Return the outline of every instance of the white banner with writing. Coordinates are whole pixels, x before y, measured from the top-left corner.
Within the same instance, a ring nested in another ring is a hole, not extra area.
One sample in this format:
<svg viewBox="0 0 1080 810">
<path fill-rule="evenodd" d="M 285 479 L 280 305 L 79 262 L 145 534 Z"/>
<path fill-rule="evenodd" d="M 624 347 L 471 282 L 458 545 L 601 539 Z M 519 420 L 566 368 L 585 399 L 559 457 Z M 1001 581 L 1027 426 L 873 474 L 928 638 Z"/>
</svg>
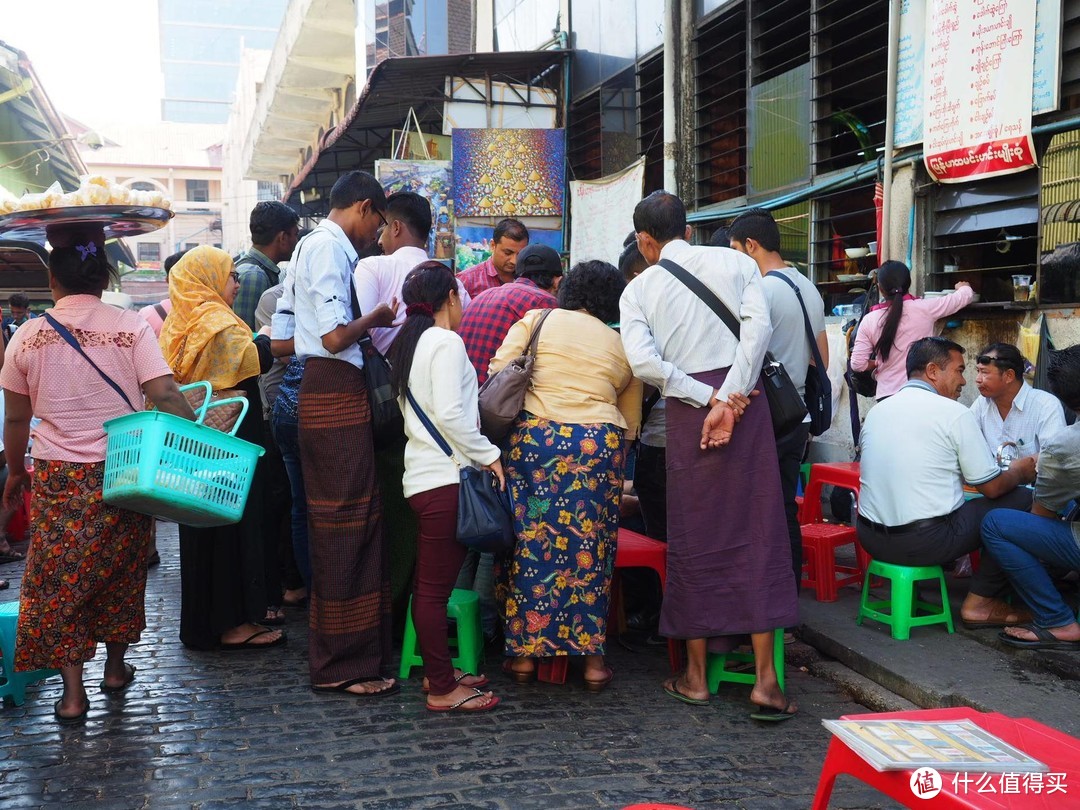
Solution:
<svg viewBox="0 0 1080 810">
<path fill-rule="evenodd" d="M 582 261 L 598 259 L 617 264 L 626 237 L 633 229 L 633 210 L 642 197 L 644 174 L 644 158 L 640 158 L 624 170 L 593 181 L 570 181 L 571 221 L 570 260 L 572 266 Z"/>
</svg>

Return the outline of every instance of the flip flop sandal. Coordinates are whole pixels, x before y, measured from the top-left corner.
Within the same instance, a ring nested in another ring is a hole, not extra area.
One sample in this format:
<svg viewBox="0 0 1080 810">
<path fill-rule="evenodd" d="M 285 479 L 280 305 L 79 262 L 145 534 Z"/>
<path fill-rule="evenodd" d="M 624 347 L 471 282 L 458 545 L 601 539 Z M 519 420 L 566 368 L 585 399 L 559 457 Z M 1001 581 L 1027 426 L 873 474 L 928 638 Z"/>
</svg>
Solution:
<svg viewBox="0 0 1080 810">
<path fill-rule="evenodd" d="M 1008 634 L 1003 631 L 998 634 L 999 639 L 1004 643 L 1015 648 L 1041 650 L 1080 651 L 1080 641 L 1071 641 L 1059 639 L 1052 634 L 1048 629 L 1037 626 L 1032 623 L 1025 623 L 1015 627 L 1031 632 L 1036 636 L 1036 640 L 1022 639 Z"/>
<path fill-rule="evenodd" d="M 601 692 L 610 684 L 614 677 L 614 673 L 611 667 L 604 666 L 605 675 L 602 679 L 594 679 L 584 678 L 585 689 L 590 692 L 595 693 Z"/>
<path fill-rule="evenodd" d="M 225 651 L 256 650 L 268 649 L 279 646 L 285 643 L 287 639 L 286 633 L 281 633 L 280 637 L 273 641 L 262 643 L 254 643 L 253 639 L 275 632 L 274 630 L 267 629 L 263 629 L 254 633 L 244 640 L 240 642 L 226 643 L 220 643 L 218 650 Z"/>
<path fill-rule="evenodd" d="M 318 693 L 335 693 L 360 698 L 380 698 L 398 694 L 401 686 L 396 682 L 388 687 L 381 690 L 374 691 L 356 692 L 350 691 L 350 687 L 360 684 L 386 682 L 381 679 L 361 678 L 355 678 L 333 686 L 322 686 L 312 685 L 311 690 Z"/>
<path fill-rule="evenodd" d="M 668 695 L 684 703 L 695 706 L 703 706 L 708 705 L 709 699 L 698 699 L 688 695 L 679 690 L 677 679 L 671 681 L 670 686 L 664 685 L 664 692 Z"/>
<path fill-rule="evenodd" d="M 13 549 L 6 552 L 0 552 L 0 564 L 3 564 L 17 562 L 21 562 L 25 560 L 25 555 Z"/>
<path fill-rule="evenodd" d="M 90 706 L 89 700 L 87 701 L 81 713 L 73 716 L 68 716 L 60 714 L 60 706 L 62 702 L 62 698 L 56 701 L 54 705 L 54 717 L 57 722 L 62 725 L 74 725 L 84 723 L 87 717 Z"/>
<path fill-rule="evenodd" d="M 537 667 L 526 671 L 516 670 L 512 667 L 514 659 L 508 658 L 502 662 L 501 668 L 503 672 L 511 677 L 514 682 L 521 684 L 531 683 L 537 679 Z"/>
<path fill-rule="evenodd" d="M 103 678 L 99 685 L 99 689 L 102 693 L 113 694 L 124 691 L 135 679 L 136 667 L 131 664 L 125 663 L 125 679 L 122 684 L 113 686 L 108 684 Z"/>
<path fill-rule="evenodd" d="M 755 720 L 774 723 L 786 721 L 796 716 L 797 712 L 789 712 L 788 710 L 791 706 L 792 700 L 786 699 L 785 706 L 781 709 L 770 706 L 757 706 L 755 711 L 750 714 L 750 718 Z"/>
<path fill-rule="evenodd" d="M 449 706 L 435 706 L 429 703 L 426 704 L 426 708 L 430 711 L 435 712 L 452 712 L 475 713 L 489 711 L 493 709 L 499 704 L 500 700 L 498 697 L 492 696 L 487 704 L 476 708 L 466 708 L 466 704 L 476 699 L 485 697 L 486 693 L 474 688 L 474 694 L 468 696 Z"/>
<path fill-rule="evenodd" d="M 273 606 L 268 606 L 266 610 L 266 615 L 259 623 L 264 625 L 276 627 L 286 625 L 286 618 L 282 607 L 275 605 Z M 281 616 L 271 615 L 279 612 L 283 613 Z"/>
<path fill-rule="evenodd" d="M 472 684 L 467 684 L 465 685 L 471 688 L 481 688 L 487 686 L 489 683 L 489 679 L 484 675 L 476 675 L 472 673 L 462 673 L 461 675 L 455 677 L 455 683 L 460 684 L 465 678 L 472 677 L 477 677 L 482 679 Z M 421 691 L 425 694 L 429 694 L 429 686 L 422 686 Z"/>
</svg>

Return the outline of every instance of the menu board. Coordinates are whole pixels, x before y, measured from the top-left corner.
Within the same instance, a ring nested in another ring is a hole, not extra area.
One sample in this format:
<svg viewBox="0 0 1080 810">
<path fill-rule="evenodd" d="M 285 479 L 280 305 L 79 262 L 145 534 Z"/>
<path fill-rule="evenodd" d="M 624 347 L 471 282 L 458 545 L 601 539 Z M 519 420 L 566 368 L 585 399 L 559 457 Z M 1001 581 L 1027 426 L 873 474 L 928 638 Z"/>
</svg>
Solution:
<svg viewBox="0 0 1080 810">
<path fill-rule="evenodd" d="M 1035 35 L 1035 4 L 1029 0 L 1003 0 L 973 4 L 950 0 L 930 0 L 927 7 L 924 88 L 924 159 L 931 176 L 939 182 L 959 182 L 1017 172 L 1034 167 L 1036 162 L 1031 134 L 1031 96 Z"/>
<path fill-rule="evenodd" d="M 926 11 L 929 0 L 900 0 L 894 144 L 899 148 L 923 142 L 924 120 L 924 76 L 926 47 L 929 35 L 926 29 Z M 1036 0 L 1035 46 L 1033 57 L 1033 82 L 1031 98 L 1031 112 L 1037 114 L 1057 110 L 1060 102 L 1061 0 Z"/>
</svg>

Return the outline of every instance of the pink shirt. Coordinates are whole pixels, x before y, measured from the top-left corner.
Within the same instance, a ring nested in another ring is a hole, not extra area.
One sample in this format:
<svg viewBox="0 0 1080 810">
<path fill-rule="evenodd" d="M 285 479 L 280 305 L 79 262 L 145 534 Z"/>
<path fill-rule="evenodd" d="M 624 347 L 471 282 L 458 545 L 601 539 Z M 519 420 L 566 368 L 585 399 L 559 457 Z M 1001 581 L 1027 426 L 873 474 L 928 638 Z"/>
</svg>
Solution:
<svg viewBox="0 0 1080 810">
<path fill-rule="evenodd" d="M 132 412 L 131 408 L 93 369 L 91 365 L 42 318 L 32 319 L 18 329 L 8 346 L 4 365 L 0 373 L 0 387 L 30 397 L 33 413 L 42 420 L 33 433 L 35 458 L 83 463 L 104 461 L 106 446 L 103 422 Z M 142 383 L 164 376 L 172 376 L 150 325 L 135 312 L 117 309 L 90 295 L 68 295 L 47 312 L 69 329 L 97 366 L 122 388 L 128 399 L 137 408 L 143 407 Z"/>
<path fill-rule="evenodd" d="M 171 300 L 166 298 L 157 305 L 149 305 L 139 310 L 139 315 L 148 322 L 153 330 L 155 335 L 159 337 L 162 329 L 164 320 L 157 311 L 157 306 L 160 306 L 167 314 L 171 312 L 172 306 Z"/>
<path fill-rule="evenodd" d="M 916 341 L 934 334 L 936 321 L 958 311 L 969 304 L 974 294 L 970 287 L 962 287 L 952 294 L 929 299 L 905 300 L 895 339 L 887 361 L 881 362 L 880 357 L 875 358 L 878 362 L 874 375 L 877 382 L 876 399 L 882 399 L 899 391 L 907 382 L 906 363 L 909 347 Z M 860 324 L 851 356 L 851 368 L 856 371 L 865 371 L 874 345 L 879 339 L 888 312 L 887 308 L 869 311 Z"/>
</svg>

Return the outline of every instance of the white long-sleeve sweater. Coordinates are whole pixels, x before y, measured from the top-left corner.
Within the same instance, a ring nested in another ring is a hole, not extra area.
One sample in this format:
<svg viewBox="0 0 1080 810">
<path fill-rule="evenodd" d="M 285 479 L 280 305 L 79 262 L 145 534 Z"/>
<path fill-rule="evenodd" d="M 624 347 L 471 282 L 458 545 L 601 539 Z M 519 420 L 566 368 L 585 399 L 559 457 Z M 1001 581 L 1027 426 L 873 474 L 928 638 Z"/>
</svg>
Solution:
<svg viewBox="0 0 1080 810">
<path fill-rule="evenodd" d="M 409 387 L 414 397 L 454 452 L 458 464 L 442 451 L 403 396 L 402 403 L 407 440 L 403 486 L 405 497 L 459 482 L 459 464 L 479 467 L 490 464 L 500 456 L 500 450 L 479 432 L 478 387 L 475 371 L 468 359 L 463 341 L 455 332 L 437 327 L 426 329 L 418 341 L 409 378 Z"/>
</svg>

